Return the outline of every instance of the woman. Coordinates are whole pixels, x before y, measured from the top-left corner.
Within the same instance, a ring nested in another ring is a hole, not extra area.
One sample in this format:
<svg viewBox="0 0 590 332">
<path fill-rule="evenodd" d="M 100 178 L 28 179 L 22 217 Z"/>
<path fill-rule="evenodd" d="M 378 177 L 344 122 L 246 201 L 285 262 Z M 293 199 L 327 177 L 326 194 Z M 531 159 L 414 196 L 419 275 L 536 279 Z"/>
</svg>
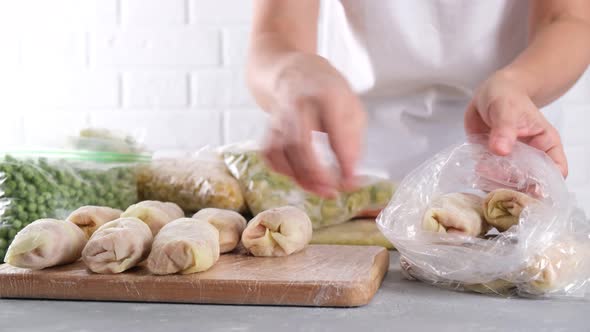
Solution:
<svg viewBox="0 0 590 332">
<path fill-rule="evenodd" d="M 271 115 L 271 125 L 267 134 L 265 156 L 275 170 L 291 176 L 304 188 L 329 197 L 339 186 L 350 187 L 354 186 L 354 171 L 365 145 L 368 163 L 388 168 L 394 177 L 399 178 L 440 149 L 461 139 L 465 133 L 490 133 L 490 151 L 500 155 L 509 154 L 517 139 L 548 153 L 566 177 L 568 169 L 560 135 L 539 110 L 554 101 L 568 90 L 584 72 L 590 62 L 590 0 L 464 0 L 378 1 L 332 0 L 323 2 L 322 30 L 318 31 L 320 0 L 257 0 L 248 63 L 249 86 L 259 105 Z M 313 130 L 327 132 L 331 147 L 340 165 L 340 176 L 331 173 L 321 165 L 313 151 L 310 137 Z M 323 48 L 319 56 L 318 39 Z"/>
</svg>

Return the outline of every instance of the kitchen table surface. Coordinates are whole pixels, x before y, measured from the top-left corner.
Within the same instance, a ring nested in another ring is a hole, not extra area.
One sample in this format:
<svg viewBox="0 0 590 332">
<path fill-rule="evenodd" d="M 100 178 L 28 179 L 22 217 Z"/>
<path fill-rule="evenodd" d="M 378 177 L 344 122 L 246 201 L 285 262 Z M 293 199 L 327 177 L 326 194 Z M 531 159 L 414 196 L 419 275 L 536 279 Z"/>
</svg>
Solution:
<svg viewBox="0 0 590 332">
<path fill-rule="evenodd" d="M 6 332 L 17 331 L 140 331 L 144 332 L 157 331 L 362 331 L 455 331 L 478 330 L 493 331 L 498 330 L 521 331 L 590 331 L 590 301 L 570 300 L 550 301 L 546 300 L 506 299 L 448 291 L 431 287 L 421 283 L 404 280 L 400 274 L 398 253 L 392 252 L 390 270 L 377 294 L 369 305 L 357 308 L 330 308 L 212 305 L 60 301 L 22 300 L 0 300 L 0 331 Z"/>
</svg>

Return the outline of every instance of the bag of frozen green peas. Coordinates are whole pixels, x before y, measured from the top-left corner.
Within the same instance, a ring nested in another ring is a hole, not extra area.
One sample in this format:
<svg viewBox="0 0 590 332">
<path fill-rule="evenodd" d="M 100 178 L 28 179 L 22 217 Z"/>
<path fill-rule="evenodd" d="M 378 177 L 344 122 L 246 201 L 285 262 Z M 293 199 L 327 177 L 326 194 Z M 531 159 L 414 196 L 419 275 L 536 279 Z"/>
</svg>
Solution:
<svg viewBox="0 0 590 332">
<path fill-rule="evenodd" d="M 136 181 L 136 165 L 150 160 L 149 155 L 72 150 L 14 150 L 3 152 L 0 156 L 0 259 L 3 260 L 6 250 L 18 231 L 37 219 L 46 218 L 65 219 L 69 213 L 81 206 L 88 205 L 108 206 L 113 208 L 124 209 L 138 201 Z"/>
</svg>

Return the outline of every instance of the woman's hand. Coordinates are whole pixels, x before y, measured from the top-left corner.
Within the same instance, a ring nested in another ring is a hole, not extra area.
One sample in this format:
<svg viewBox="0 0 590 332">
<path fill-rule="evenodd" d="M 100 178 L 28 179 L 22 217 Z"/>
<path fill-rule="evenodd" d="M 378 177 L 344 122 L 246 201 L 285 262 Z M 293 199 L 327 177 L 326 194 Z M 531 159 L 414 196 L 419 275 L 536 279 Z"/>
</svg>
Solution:
<svg viewBox="0 0 590 332">
<path fill-rule="evenodd" d="M 558 132 L 545 118 L 530 98 L 525 88 L 521 86 L 511 73 L 498 71 L 480 86 L 476 93 L 465 114 L 465 129 L 468 134 L 490 133 L 489 147 L 492 152 L 502 156 L 511 153 L 514 143 L 518 140 L 547 153 L 553 160 L 559 168 L 564 177 L 568 174 L 568 166 L 562 143 Z"/>
<path fill-rule="evenodd" d="M 332 196 L 339 187 L 349 188 L 354 185 L 354 170 L 360 154 L 361 142 L 366 124 L 366 115 L 358 98 L 353 92 L 344 77 L 322 57 L 316 55 L 303 53 L 293 53 L 285 58 L 278 66 L 273 82 L 274 90 L 268 111 L 271 117 L 271 124 L 266 136 L 264 155 L 274 170 L 292 177 L 305 189 L 324 196 Z M 334 174 L 319 162 L 312 145 L 312 130 L 328 133 L 330 144 L 339 162 L 341 174 Z"/>
</svg>

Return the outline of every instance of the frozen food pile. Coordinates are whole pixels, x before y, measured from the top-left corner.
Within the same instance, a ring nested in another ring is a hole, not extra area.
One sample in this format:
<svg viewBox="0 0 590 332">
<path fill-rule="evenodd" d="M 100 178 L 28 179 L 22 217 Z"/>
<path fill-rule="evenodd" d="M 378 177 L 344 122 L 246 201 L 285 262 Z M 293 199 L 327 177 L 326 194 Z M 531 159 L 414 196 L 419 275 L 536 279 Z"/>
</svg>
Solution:
<svg viewBox="0 0 590 332">
<path fill-rule="evenodd" d="M 100 234 L 145 233 L 131 218 L 143 220 L 154 234 L 164 227 L 164 219 L 174 220 L 195 214 L 204 216 L 213 209 L 222 209 L 226 215 L 233 211 L 233 218 L 258 215 L 267 210 L 289 206 L 297 207 L 311 219 L 313 229 L 343 223 L 359 216 L 375 217 L 391 198 L 393 193 L 393 184 L 386 179 L 366 176 L 363 186 L 352 192 L 341 193 L 334 199 L 324 199 L 304 191 L 289 179 L 270 170 L 262 160 L 256 148 L 245 148 L 248 144 L 217 149 L 204 149 L 193 154 L 154 159 L 133 137 L 99 129 L 85 129 L 76 137 L 70 137 L 63 149 L 19 149 L 0 152 L 0 259 L 4 258 L 8 248 L 19 231 L 37 220 L 46 219 L 38 227 L 56 229 L 55 220 L 69 220 L 77 225 L 88 238 L 107 222 L 121 217 L 125 219 L 104 229 Z M 144 201 L 168 202 L 167 212 L 154 212 L 154 207 Z M 230 236 L 221 236 L 221 251 L 233 241 Z M 137 238 L 132 246 L 144 247 L 147 240 Z M 316 241 L 331 243 L 325 236 Z M 162 213 L 172 213 L 173 217 L 163 218 Z M 119 266 L 107 268 L 114 271 L 121 270 Z M 90 267 L 96 265 L 95 259 L 88 262 Z M 144 257 L 141 253 L 131 261 Z M 379 233 L 374 224 L 372 231 Z M 269 240 L 271 232 L 264 237 Z"/>
<path fill-rule="evenodd" d="M 438 154 L 408 175 L 397 188 L 393 198 L 378 219 L 378 225 L 385 235 L 401 253 L 401 269 L 409 279 L 415 279 L 446 288 L 507 296 L 539 296 L 544 297 L 583 296 L 587 294 L 590 277 L 590 225 L 584 215 L 576 208 L 574 200 L 568 192 L 563 178 L 553 162 L 542 152 L 521 143 L 517 144 L 513 153 L 504 157 L 493 155 L 487 148 L 487 137 L 474 135 L 466 143 L 454 146 Z"/>
</svg>

